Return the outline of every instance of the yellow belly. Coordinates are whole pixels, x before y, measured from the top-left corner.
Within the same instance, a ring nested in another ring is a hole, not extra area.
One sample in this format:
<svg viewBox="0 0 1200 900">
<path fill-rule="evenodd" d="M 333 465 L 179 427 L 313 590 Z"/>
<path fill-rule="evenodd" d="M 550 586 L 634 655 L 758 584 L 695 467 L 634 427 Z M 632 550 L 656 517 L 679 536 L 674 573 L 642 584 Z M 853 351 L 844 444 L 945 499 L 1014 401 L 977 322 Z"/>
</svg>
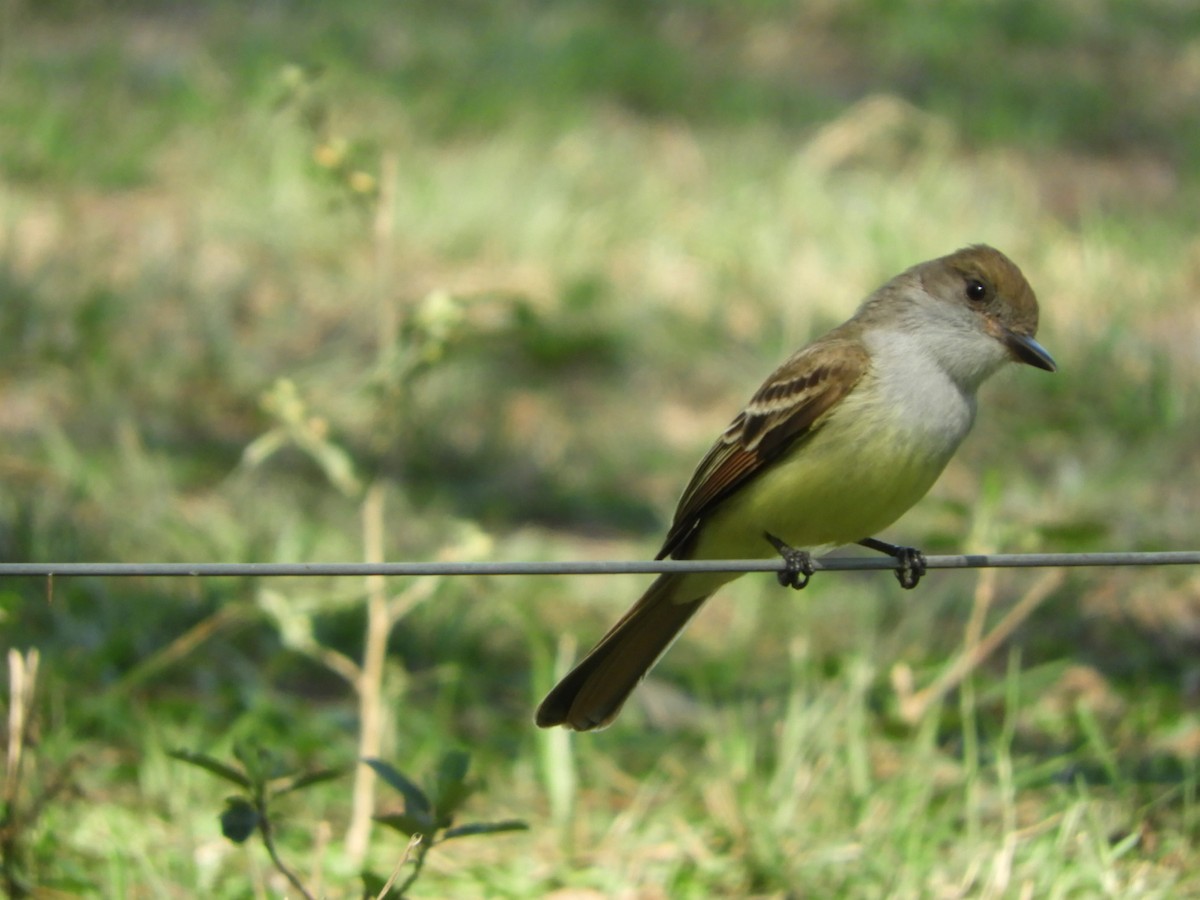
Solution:
<svg viewBox="0 0 1200 900">
<path fill-rule="evenodd" d="M 893 523 L 928 491 L 944 468 L 970 424 L 966 421 L 960 433 L 932 435 L 889 416 L 851 416 L 835 417 L 809 439 L 764 470 L 713 509 L 701 525 L 689 557 L 702 559 L 769 558 L 777 553 L 763 536 L 766 531 L 796 548 L 821 551 L 869 537 Z M 677 599 L 701 597 L 737 576 L 693 576 Z M 875 424 L 865 429 L 861 422 L 874 420 Z"/>
<path fill-rule="evenodd" d="M 776 552 L 761 536 L 765 530 L 797 548 L 814 548 L 855 542 L 887 527 L 924 496 L 944 468 L 945 460 L 898 452 L 865 453 L 828 448 L 816 440 L 800 452 L 779 461 L 717 507 L 703 525 L 693 554 L 695 558 L 768 557 Z"/>
</svg>

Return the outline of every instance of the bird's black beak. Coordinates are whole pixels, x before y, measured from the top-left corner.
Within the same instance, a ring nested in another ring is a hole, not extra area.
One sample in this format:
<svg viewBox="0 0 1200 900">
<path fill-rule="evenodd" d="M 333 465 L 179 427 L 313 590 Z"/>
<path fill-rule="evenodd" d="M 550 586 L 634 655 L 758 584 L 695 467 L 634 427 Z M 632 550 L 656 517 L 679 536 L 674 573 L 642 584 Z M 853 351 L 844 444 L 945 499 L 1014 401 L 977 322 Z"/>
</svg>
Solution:
<svg viewBox="0 0 1200 900">
<path fill-rule="evenodd" d="M 1011 353 L 1017 361 L 1051 372 L 1057 371 L 1057 366 L 1054 360 L 1045 348 L 1040 345 L 1032 336 L 1024 335 L 1009 331 L 1006 336 L 1006 343 Z"/>
</svg>

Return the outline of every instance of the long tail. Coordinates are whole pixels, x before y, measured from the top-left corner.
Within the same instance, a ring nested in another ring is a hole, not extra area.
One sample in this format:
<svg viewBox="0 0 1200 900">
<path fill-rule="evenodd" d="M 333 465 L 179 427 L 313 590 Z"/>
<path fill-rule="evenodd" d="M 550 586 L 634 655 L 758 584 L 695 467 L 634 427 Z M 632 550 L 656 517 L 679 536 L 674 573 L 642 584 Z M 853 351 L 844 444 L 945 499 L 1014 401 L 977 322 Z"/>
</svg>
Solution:
<svg viewBox="0 0 1200 900">
<path fill-rule="evenodd" d="M 552 689 L 536 711 L 536 724 L 541 727 L 561 725 L 580 731 L 602 728 L 610 724 L 636 686 L 670 645 L 710 594 L 690 599 L 677 599 L 686 576 L 663 574 L 597 644 L 580 663 Z"/>
</svg>

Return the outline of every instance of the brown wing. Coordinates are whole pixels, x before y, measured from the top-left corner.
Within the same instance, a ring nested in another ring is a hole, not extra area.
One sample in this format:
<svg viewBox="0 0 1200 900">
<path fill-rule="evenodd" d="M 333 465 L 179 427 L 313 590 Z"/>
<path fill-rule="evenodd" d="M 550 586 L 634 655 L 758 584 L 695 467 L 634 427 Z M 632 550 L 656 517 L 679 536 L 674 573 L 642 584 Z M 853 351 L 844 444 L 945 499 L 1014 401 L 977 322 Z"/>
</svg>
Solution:
<svg viewBox="0 0 1200 900">
<path fill-rule="evenodd" d="M 823 416 L 850 392 L 867 370 L 868 356 L 860 342 L 828 337 L 801 350 L 777 369 L 764 383 L 700 462 L 679 502 L 674 520 L 657 558 L 661 559 L 681 549 L 705 516 L 729 494 L 755 476 L 796 441 L 818 429 Z"/>
</svg>

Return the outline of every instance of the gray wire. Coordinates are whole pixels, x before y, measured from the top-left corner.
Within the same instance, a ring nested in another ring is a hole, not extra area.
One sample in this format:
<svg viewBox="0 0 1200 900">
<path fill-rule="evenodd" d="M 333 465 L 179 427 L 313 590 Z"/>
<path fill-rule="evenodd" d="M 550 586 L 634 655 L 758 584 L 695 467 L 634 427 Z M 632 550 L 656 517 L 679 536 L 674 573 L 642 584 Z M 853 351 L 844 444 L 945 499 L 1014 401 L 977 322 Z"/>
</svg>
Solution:
<svg viewBox="0 0 1200 900">
<path fill-rule="evenodd" d="M 577 575 L 721 572 L 780 572 L 786 568 L 781 558 L 758 560 L 717 560 L 482 562 L 309 563 L 128 563 L 94 562 L 46 563 L 0 563 L 0 577 L 88 576 L 93 577 L 183 577 L 371 576 Z M 1200 551 L 1126 552 L 940 555 L 926 557 L 927 569 L 952 569 L 1200 565 Z M 812 560 L 815 571 L 892 570 L 897 566 L 894 560 L 885 556 L 871 557 L 825 557 Z"/>
</svg>

